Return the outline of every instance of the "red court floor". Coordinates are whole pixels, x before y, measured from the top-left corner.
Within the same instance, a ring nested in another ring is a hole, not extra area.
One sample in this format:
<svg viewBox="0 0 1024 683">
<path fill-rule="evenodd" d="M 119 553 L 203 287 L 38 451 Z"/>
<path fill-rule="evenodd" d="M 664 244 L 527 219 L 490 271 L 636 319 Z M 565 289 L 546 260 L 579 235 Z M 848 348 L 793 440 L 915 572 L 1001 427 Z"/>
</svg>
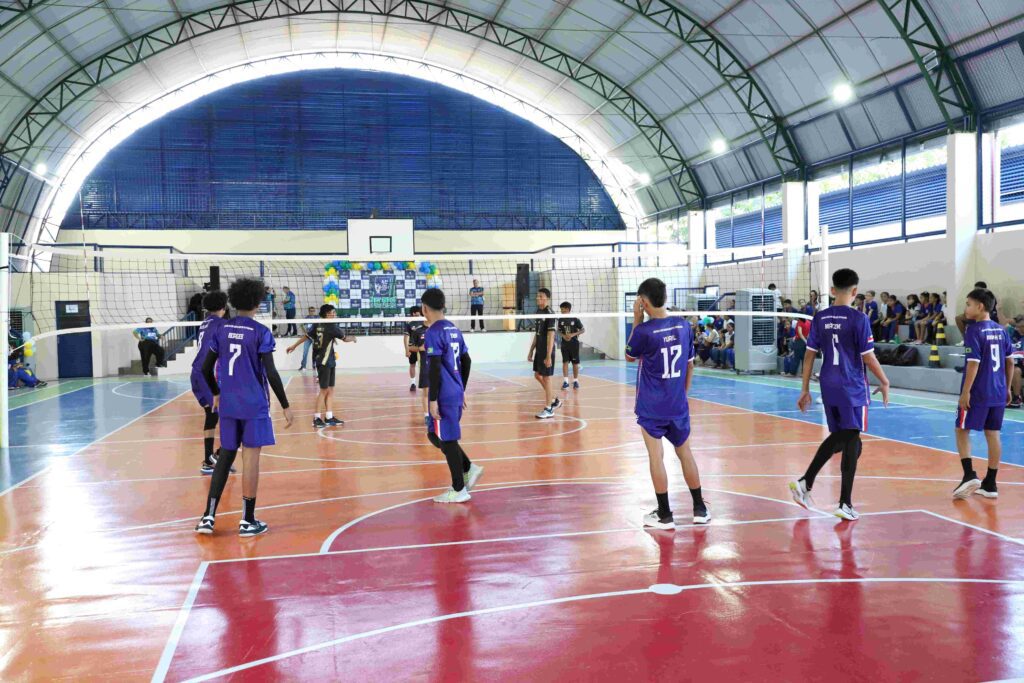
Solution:
<svg viewBox="0 0 1024 683">
<path fill-rule="evenodd" d="M 714 402 L 692 400 L 693 444 L 714 518 L 709 527 L 681 526 L 675 533 L 641 530 L 640 517 L 654 505 L 645 453 L 632 417 L 632 386 L 589 376 L 554 420 L 535 420 L 539 393 L 531 378 L 491 368 L 475 370 L 462 441 L 468 454 L 487 469 L 469 505 L 441 506 L 429 502 L 448 480 L 443 458 L 423 438 L 419 396 L 408 393 L 401 371 L 339 376 L 339 411 L 347 426 L 317 433 L 309 425 L 314 379 L 295 376 L 287 388 L 299 418 L 262 459 L 258 515 L 272 526 L 267 536 L 239 540 L 240 481 L 230 480 L 213 537 L 192 534 L 210 480 L 198 474 L 201 414 L 187 393 L 0 496 L 0 679 L 453 681 L 460 680 L 1000 680 L 1024 676 L 1024 468 L 1007 465 L 1000 472 L 1001 500 L 950 501 L 949 493 L 960 471 L 954 454 L 873 436 L 866 439 L 854 499 L 863 519 L 852 524 L 792 505 L 786 479 L 802 471 L 824 433 L 822 426 Z M 815 500 L 830 510 L 838 494 L 838 458 L 817 481 Z M 668 460 L 677 519 L 685 516 L 689 500 L 674 458 Z"/>
</svg>

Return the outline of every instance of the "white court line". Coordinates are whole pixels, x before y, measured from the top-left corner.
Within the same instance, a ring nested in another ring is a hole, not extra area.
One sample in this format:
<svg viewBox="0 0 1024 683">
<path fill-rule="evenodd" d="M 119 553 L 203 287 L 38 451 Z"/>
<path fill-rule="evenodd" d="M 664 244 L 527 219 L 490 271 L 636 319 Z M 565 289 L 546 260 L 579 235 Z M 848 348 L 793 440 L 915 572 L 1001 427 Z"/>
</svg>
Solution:
<svg viewBox="0 0 1024 683">
<path fill-rule="evenodd" d="M 320 554 L 334 554 L 330 547 L 339 535 L 355 525 L 379 514 L 407 506 L 429 501 L 433 499 L 429 497 L 404 502 L 367 513 L 348 522 L 331 533 L 321 545 Z M 584 481 L 580 478 L 573 480 L 550 480 L 533 484 L 520 484 L 513 486 L 496 486 L 479 490 L 488 491 L 515 488 L 528 488 L 532 486 L 591 485 L 606 485 L 614 482 L 606 480 L 616 480 L 633 479 L 632 474 L 613 477 L 594 477 L 589 479 L 599 479 L 603 481 Z M 757 499 L 804 509 L 794 502 L 752 494 L 719 489 L 712 489 L 704 488 L 703 490 Z M 821 516 L 833 516 L 816 510 L 810 510 Z M 239 558 L 225 561 L 236 561 L 260 558 Z"/>
<path fill-rule="evenodd" d="M 167 643 L 163 651 L 157 667 L 152 677 L 151 681 L 163 681 L 167 674 L 179 641 L 183 633 L 188 618 L 202 584 L 208 566 L 208 562 L 202 562 L 197 570 L 189 589 L 184 604 L 180 610 Z"/>
<path fill-rule="evenodd" d="M 927 510 L 916 510 L 922 512 L 931 516 L 981 532 L 988 534 L 1009 542 L 1020 545 L 1024 545 L 1024 540 L 1006 535 L 958 520 Z"/>
<path fill-rule="evenodd" d="M 66 456 L 61 456 L 58 462 L 64 462 L 68 459 L 77 455 L 91 447 L 100 441 L 130 426 L 143 418 L 178 399 L 188 391 L 186 390 L 171 398 L 165 400 L 163 404 L 156 406 L 119 427 L 95 439 L 81 448 Z M 0 492 L 0 497 L 43 474 L 51 469 L 58 461 L 55 457 L 51 462 L 38 472 Z"/>
<path fill-rule="evenodd" d="M 648 594 L 660 595 L 650 587 L 546 599 L 441 615 L 375 629 L 307 646 L 188 679 L 188 683 L 196 683 L 254 668 L 266 664 L 363 639 L 407 629 L 458 619 L 496 614 L 526 609 L 608 598 Z M 1024 586 L 1024 581 L 1015 580 L 960 578 L 911 577 L 873 577 L 861 578 L 792 579 L 729 582 L 725 581 L 686 585 L 669 585 L 675 594 L 694 590 L 740 588 L 768 586 L 859 584 L 971 584 Z M 164 680 L 154 676 L 154 681 Z"/>
<path fill-rule="evenodd" d="M 475 441 L 464 441 L 460 439 L 460 445 L 480 445 L 487 444 L 520 442 L 552 438 L 570 435 L 587 429 L 588 423 L 585 419 L 567 415 L 562 415 L 563 420 L 572 420 L 580 423 L 577 427 L 564 432 L 553 434 L 543 434 L 535 436 L 521 436 L 511 439 Z M 329 434 L 325 431 L 320 432 L 320 436 L 325 439 L 345 443 L 364 445 L 395 446 L 421 446 L 426 445 L 422 441 L 412 442 L 378 442 L 352 439 L 338 438 L 331 434 L 343 435 L 346 431 L 340 430 Z"/>
</svg>

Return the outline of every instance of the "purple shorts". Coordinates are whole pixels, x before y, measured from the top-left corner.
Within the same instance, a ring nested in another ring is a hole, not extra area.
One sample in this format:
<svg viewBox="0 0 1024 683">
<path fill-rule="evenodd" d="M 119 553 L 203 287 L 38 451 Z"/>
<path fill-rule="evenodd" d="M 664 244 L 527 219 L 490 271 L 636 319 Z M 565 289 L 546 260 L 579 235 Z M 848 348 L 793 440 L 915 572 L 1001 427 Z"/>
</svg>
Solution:
<svg viewBox="0 0 1024 683">
<path fill-rule="evenodd" d="M 980 431 L 1001 431 L 1006 406 L 999 406 L 970 407 L 966 412 L 958 408 L 956 416 L 956 428 L 965 430 Z"/>
<path fill-rule="evenodd" d="M 460 423 L 463 411 L 463 405 L 452 405 L 438 404 L 438 410 L 441 416 L 441 420 L 436 420 L 431 417 L 426 417 L 427 432 L 435 435 L 442 441 L 455 441 L 461 439 L 461 427 Z"/>
<path fill-rule="evenodd" d="M 842 430 L 849 430 L 866 431 L 868 424 L 868 406 L 837 406 L 825 404 L 824 409 L 830 433 Z"/>
<path fill-rule="evenodd" d="M 241 419 L 222 416 L 220 420 L 220 430 L 221 448 L 225 450 L 238 450 L 240 446 L 252 448 L 274 445 L 275 439 L 272 421 L 270 417 L 264 417 L 252 419 Z"/>
<path fill-rule="evenodd" d="M 213 395 L 202 373 L 193 370 L 191 374 L 191 384 L 192 392 L 198 403 L 205 408 L 211 408 L 213 404 Z"/>
<path fill-rule="evenodd" d="M 682 446 L 688 440 L 690 433 L 690 422 L 689 415 L 672 420 L 656 418 L 637 417 L 637 422 L 648 434 L 657 439 L 667 438 L 674 447 Z"/>
</svg>

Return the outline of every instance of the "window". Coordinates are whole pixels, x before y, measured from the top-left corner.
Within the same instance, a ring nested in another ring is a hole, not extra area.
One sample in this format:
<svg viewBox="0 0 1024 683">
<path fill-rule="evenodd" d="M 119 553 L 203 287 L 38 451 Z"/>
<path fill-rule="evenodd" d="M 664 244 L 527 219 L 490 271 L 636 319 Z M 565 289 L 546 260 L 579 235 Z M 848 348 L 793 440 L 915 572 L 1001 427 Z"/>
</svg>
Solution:
<svg viewBox="0 0 1024 683">
<path fill-rule="evenodd" d="M 827 228 L 830 246 L 838 246 L 847 245 L 851 243 L 850 224 L 850 186 L 849 165 L 844 164 L 824 169 L 814 174 L 813 179 L 819 183 L 819 226 L 809 226 L 810 230 L 815 231 Z"/>
<path fill-rule="evenodd" d="M 906 169 L 905 190 L 906 203 L 905 218 L 906 222 L 905 231 L 906 237 L 945 231 L 946 224 L 947 164 L 947 150 L 944 136 L 916 145 L 907 145 L 905 160 Z"/>
<path fill-rule="evenodd" d="M 781 184 L 775 183 L 758 186 L 746 191 L 734 193 L 719 210 L 709 214 L 707 218 L 715 223 L 714 248 L 725 249 L 736 248 L 778 243 L 782 242 L 782 201 Z"/>
<path fill-rule="evenodd" d="M 1024 117 L 1019 116 L 997 122 L 991 134 L 982 138 L 982 164 L 981 173 L 982 225 L 1024 223 Z"/>
</svg>

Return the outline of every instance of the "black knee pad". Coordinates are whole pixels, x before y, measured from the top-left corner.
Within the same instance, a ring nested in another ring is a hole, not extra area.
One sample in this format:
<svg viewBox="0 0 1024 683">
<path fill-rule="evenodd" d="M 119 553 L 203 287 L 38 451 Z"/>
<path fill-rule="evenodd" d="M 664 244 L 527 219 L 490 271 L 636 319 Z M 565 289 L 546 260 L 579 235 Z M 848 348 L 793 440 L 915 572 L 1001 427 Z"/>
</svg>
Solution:
<svg viewBox="0 0 1024 683">
<path fill-rule="evenodd" d="M 218 413 L 214 412 L 209 408 L 205 408 L 205 412 L 204 431 L 214 429 L 217 425 L 219 421 L 219 417 Z"/>
</svg>

